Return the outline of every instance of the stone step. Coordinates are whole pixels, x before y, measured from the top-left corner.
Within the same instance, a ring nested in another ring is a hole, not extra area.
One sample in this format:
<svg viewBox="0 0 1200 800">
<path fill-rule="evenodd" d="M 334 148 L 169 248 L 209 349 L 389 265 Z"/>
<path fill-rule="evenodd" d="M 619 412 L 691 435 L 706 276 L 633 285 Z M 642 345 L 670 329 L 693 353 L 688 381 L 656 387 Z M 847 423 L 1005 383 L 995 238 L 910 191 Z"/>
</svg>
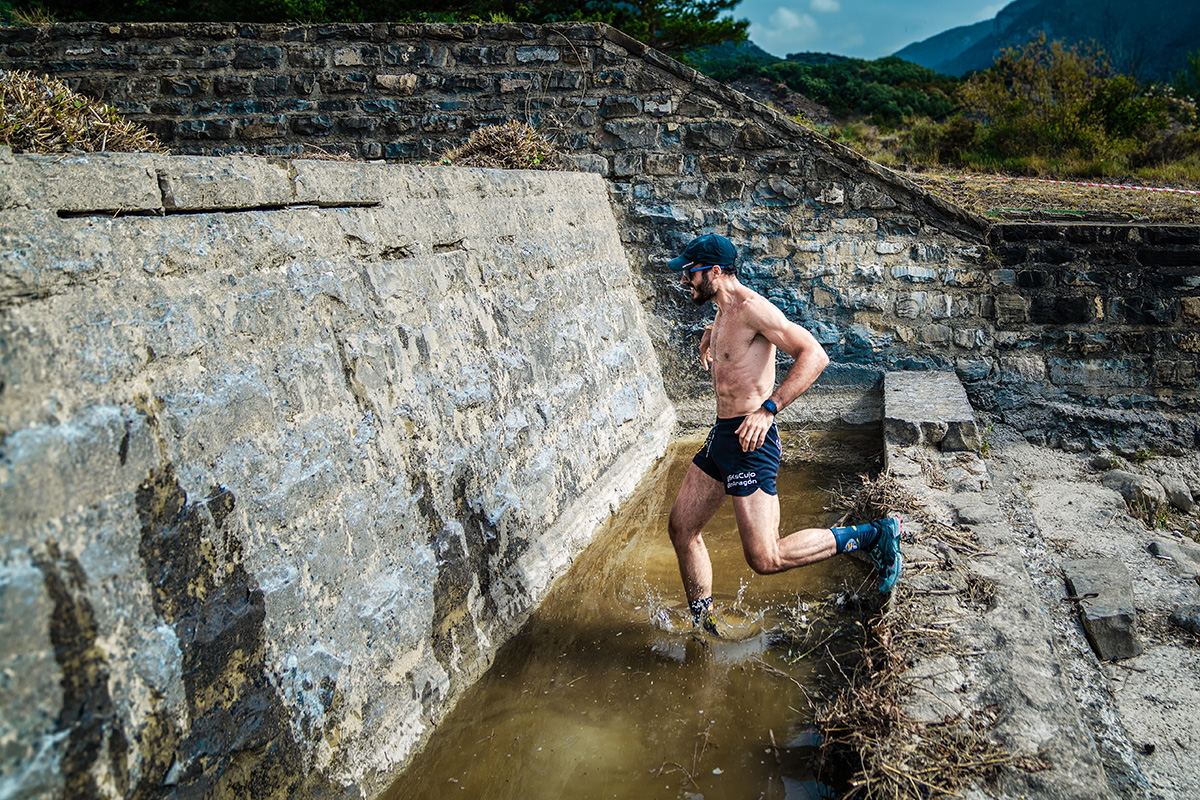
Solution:
<svg viewBox="0 0 1200 800">
<path fill-rule="evenodd" d="M 964 388 L 956 373 L 949 371 L 902 371 L 885 373 L 883 398 L 884 410 L 884 431 L 888 441 L 902 446 L 923 444 L 945 451 L 980 451 L 981 443 L 977 422 Z"/>
</svg>

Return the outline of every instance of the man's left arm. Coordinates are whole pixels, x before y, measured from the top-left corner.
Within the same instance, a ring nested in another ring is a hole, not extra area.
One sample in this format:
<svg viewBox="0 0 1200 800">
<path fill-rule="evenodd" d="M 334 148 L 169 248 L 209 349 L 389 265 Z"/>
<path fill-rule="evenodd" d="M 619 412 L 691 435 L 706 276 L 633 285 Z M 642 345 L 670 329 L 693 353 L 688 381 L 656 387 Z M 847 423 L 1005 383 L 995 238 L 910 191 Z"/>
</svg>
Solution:
<svg viewBox="0 0 1200 800">
<path fill-rule="evenodd" d="M 813 384 L 828 364 L 829 358 L 823 347 L 808 330 L 790 320 L 773 304 L 763 301 L 755 316 L 759 332 L 778 349 L 792 356 L 794 361 L 783 381 L 769 397 L 780 411 L 790 404 Z M 776 416 L 765 409 L 760 409 L 745 417 L 737 432 L 744 452 L 749 452 L 761 446 Z"/>
</svg>

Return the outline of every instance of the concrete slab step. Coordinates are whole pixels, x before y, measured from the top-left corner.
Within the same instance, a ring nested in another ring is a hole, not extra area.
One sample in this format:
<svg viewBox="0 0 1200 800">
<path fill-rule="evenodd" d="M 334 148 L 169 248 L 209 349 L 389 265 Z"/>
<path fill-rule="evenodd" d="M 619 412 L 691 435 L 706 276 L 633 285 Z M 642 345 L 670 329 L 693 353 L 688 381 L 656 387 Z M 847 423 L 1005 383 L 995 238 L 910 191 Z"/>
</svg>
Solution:
<svg viewBox="0 0 1200 800">
<path fill-rule="evenodd" d="M 977 422 L 963 386 L 956 373 L 949 371 L 906 371 L 884 373 L 884 435 L 897 445 L 923 444 L 945 451 L 980 451 L 981 443 Z"/>
</svg>

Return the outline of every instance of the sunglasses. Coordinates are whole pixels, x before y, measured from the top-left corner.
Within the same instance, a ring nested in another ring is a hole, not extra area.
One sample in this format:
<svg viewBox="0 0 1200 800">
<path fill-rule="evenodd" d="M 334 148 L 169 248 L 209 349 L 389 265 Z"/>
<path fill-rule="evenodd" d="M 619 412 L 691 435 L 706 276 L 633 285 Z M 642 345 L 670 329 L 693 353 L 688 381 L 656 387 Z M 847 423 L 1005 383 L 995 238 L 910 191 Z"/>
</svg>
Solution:
<svg viewBox="0 0 1200 800">
<path fill-rule="evenodd" d="M 690 266 L 696 262 L 689 262 L 689 264 L 685 265 L 685 268 L 689 267 L 691 268 L 686 270 L 691 273 L 704 270 L 711 269 L 713 265 Z"/>
</svg>

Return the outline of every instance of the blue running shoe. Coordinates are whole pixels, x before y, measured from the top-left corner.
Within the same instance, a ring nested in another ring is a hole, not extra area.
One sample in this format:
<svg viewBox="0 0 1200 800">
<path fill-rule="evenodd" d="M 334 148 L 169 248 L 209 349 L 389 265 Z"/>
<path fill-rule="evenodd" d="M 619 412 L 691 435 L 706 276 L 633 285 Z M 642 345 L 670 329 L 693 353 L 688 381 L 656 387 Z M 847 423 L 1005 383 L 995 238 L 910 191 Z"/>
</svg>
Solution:
<svg viewBox="0 0 1200 800">
<path fill-rule="evenodd" d="M 872 558 L 881 575 L 880 592 L 889 594 L 896 584 L 903 566 L 903 557 L 900 550 L 900 543 L 903 532 L 902 521 L 898 516 L 893 515 L 876 523 L 880 529 L 881 535 L 872 549 Z"/>
</svg>

